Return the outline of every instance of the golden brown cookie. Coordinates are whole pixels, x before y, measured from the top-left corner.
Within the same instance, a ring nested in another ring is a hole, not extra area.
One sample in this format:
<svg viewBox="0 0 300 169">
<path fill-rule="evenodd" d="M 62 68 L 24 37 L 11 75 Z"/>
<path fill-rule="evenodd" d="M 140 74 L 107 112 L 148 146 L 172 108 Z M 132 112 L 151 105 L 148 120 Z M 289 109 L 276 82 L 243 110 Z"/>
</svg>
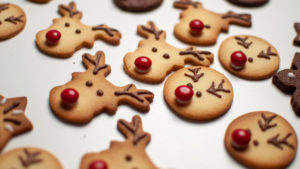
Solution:
<svg viewBox="0 0 300 169">
<path fill-rule="evenodd" d="M 218 54 L 219 55 L 219 59 L 223 67 L 233 74 L 246 79 L 257 80 L 265 79 L 271 77 L 277 70 L 279 66 L 280 60 L 279 54 L 275 48 L 271 44 L 264 40 L 260 38 L 254 36 L 246 35 L 237 35 L 228 38 L 221 43 Z"/>
<path fill-rule="evenodd" d="M 128 122 L 124 120 L 118 120 L 118 128 L 121 132 L 126 138 L 125 142 L 112 141 L 108 150 L 105 150 L 99 153 L 89 153 L 84 155 L 81 161 L 80 169 L 159 169 L 153 163 L 146 153 L 145 149 L 147 144 L 150 142 L 151 135 L 148 133 L 143 131 L 141 118 L 139 116 L 135 116 L 132 118 L 132 122 Z"/>
<path fill-rule="evenodd" d="M 119 104 L 128 104 L 137 109 L 143 112 L 149 111 L 150 107 L 149 105 L 155 95 L 152 92 L 136 88 L 134 84 L 129 84 L 125 86 L 121 87 L 116 86 L 109 82 L 105 77 L 110 73 L 111 69 L 110 66 L 105 64 L 105 56 L 102 51 L 98 51 L 94 56 L 89 54 L 83 54 L 82 58 L 84 64 L 88 69 L 84 72 L 76 72 L 72 74 L 72 80 L 64 85 L 53 88 L 50 93 L 50 105 L 54 113 L 60 118 L 70 123 L 82 124 L 87 123 L 92 120 L 93 117 L 105 111 L 110 114 L 115 114 Z"/>
<path fill-rule="evenodd" d="M 93 47 L 95 40 L 100 39 L 110 44 L 114 45 L 118 45 L 120 42 L 121 34 L 118 30 L 111 28 L 106 25 L 102 24 L 97 26 L 88 26 L 81 23 L 80 20 L 82 16 L 81 12 L 77 10 L 76 4 L 74 2 L 70 2 L 69 5 L 59 5 L 59 13 L 64 17 L 58 18 L 53 20 L 53 24 L 48 28 L 37 33 L 36 38 L 36 43 L 40 50 L 45 53 L 51 56 L 63 58 L 70 57 L 72 56 L 74 52 L 84 47 L 88 47 L 89 48 Z"/>
<path fill-rule="evenodd" d="M 27 102 L 27 98 L 25 97 L 11 98 L 6 98 L 1 95 L 0 96 L 0 128 L 1 126 L 0 135 L 0 151 L 3 149 L 6 144 L 13 136 L 30 131 L 33 127 L 31 123 L 25 115 L 24 113 L 26 108 Z"/>
<path fill-rule="evenodd" d="M 3 169 L 63 169 L 62 165 L 60 163 L 57 159 L 57 158 L 47 151 L 39 148 L 29 147 L 24 147 L 22 148 L 18 148 L 10 151 L 1 155 L 0 156 L 0 168 Z"/>
<path fill-rule="evenodd" d="M 179 69 L 183 67 L 185 63 L 190 63 L 196 65 L 209 66 L 213 61 L 213 54 L 207 51 L 200 51 L 193 47 L 189 47 L 185 49 L 180 49 L 172 46 L 165 41 L 166 37 L 166 32 L 157 28 L 155 24 L 151 20 L 145 25 L 138 25 L 137 31 L 140 36 L 147 38 L 148 39 L 140 41 L 137 49 L 133 52 L 127 53 L 123 60 L 124 62 L 124 68 L 127 74 L 128 74 L 132 77 L 141 81 L 152 83 L 158 83 L 163 81 L 164 79 L 171 71 Z"/>
<path fill-rule="evenodd" d="M 26 24 L 26 15 L 24 11 L 18 6 L 10 3 L 0 3 L 0 40 L 5 40 L 13 37 L 19 33 L 23 30 Z"/>
<path fill-rule="evenodd" d="M 284 168 L 288 166 L 293 160 L 296 154 L 298 146 L 298 142 L 296 134 L 292 126 L 282 117 L 274 113 L 265 111 L 258 111 L 245 114 L 237 118 L 231 122 L 226 131 L 224 141 L 226 149 L 231 156 L 236 160 L 242 164 L 250 168 L 258 168 L 271 169 Z"/>
<path fill-rule="evenodd" d="M 230 11 L 224 14 L 220 14 L 207 10 L 203 8 L 201 3 L 191 0 L 179 0 L 174 2 L 174 7 L 183 9 L 180 15 L 180 23 L 176 24 L 174 28 L 174 33 L 177 38 L 182 41 L 189 44 L 200 45 L 212 45 L 216 43 L 218 36 L 222 32 L 227 32 L 230 24 L 234 24 L 247 27 L 251 27 L 251 16 L 248 14 L 238 14 L 234 12 Z"/>
<path fill-rule="evenodd" d="M 211 68 L 208 67 L 196 66 L 179 69 L 166 80 L 164 87 L 164 96 L 165 100 L 171 109 L 175 112 L 180 116 L 187 119 L 200 121 L 207 120 L 211 120 L 216 118 L 226 113 L 231 106 L 233 99 L 233 89 L 231 84 L 229 80 L 222 74 Z"/>
</svg>

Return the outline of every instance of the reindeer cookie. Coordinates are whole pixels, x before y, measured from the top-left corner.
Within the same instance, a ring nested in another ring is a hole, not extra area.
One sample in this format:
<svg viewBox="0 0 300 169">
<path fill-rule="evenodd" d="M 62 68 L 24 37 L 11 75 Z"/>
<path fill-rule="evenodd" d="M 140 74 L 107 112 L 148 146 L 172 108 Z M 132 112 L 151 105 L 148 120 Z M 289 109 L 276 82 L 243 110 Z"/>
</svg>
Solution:
<svg viewBox="0 0 300 169">
<path fill-rule="evenodd" d="M 81 23 L 80 20 L 83 14 L 79 11 L 77 11 L 76 5 L 74 2 L 70 2 L 68 6 L 63 5 L 59 5 L 59 13 L 64 17 L 60 18 L 54 19 L 53 24 L 48 28 L 37 33 L 36 38 L 36 43 L 40 50 L 45 53 L 52 56 L 62 58 L 71 57 L 75 51 L 81 48 L 86 47 L 90 48 L 93 47 L 94 42 L 97 38 L 103 40 L 108 43 L 113 45 L 117 45 L 120 43 L 121 33 L 117 30 L 109 27 L 103 24 L 96 26 L 88 26 Z"/>
<path fill-rule="evenodd" d="M 255 80 L 259 80 L 268 78 L 274 74 L 277 70 L 279 66 L 280 60 L 279 54 L 275 48 L 271 44 L 264 40 L 260 38 L 254 36 L 246 35 L 237 35 L 228 38 L 221 43 L 219 50 L 219 59 L 223 67 L 233 74 L 240 77 L 247 79 Z"/>
<path fill-rule="evenodd" d="M 276 114 L 271 112 L 261 111 L 257 111 L 242 115 L 231 122 L 226 131 L 224 141 L 226 149 L 231 156 L 236 160 L 249 168 L 264 168 L 271 169 L 286 168 L 293 160 L 296 154 L 298 146 L 298 142 L 297 138 L 296 133 L 291 125 L 282 117 Z"/>
<path fill-rule="evenodd" d="M 295 37 L 293 43 L 294 41 L 294 45 L 299 46 L 300 46 L 300 23 L 294 23 L 295 31 L 296 29 L 297 36 Z"/>
<path fill-rule="evenodd" d="M 63 169 L 63 168 L 59 161 L 50 153 L 45 150 L 39 148 L 29 147 L 25 147 L 21 148 L 18 148 L 8 152 L 2 155 L 0 155 L 0 168 L 3 169 Z"/>
<path fill-rule="evenodd" d="M 12 137 L 22 133 L 30 131 L 33 128 L 31 123 L 27 118 L 24 113 L 27 103 L 27 98 L 25 97 L 11 98 L 6 98 L 1 95 L 0 96 L 0 153 L 6 144 Z"/>
<path fill-rule="evenodd" d="M 164 88 L 164 96 L 165 100 L 171 109 L 177 113 L 180 116 L 186 119 L 199 121 L 210 120 L 214 119 L 226 113 L 231 106 L 233 98 L 233 89 L 231 84 L 229 80 L 222 74 L 211 68 L 199 66 L 194 66 L 192 67 L 186 67 L 181 69 L 177 71 L 168 78 L 165 83 Z"/>
<path fill-rule="evenodd" d="M 152 100 L 154 96 L 150 91 L 137 89 L 134 84 L 129 84 L 123 87 L 119 87 L 112 84 L 105 78 L 110 72 L 110 66 L 105 64 L 105 56 L 102 51 L 98 51 L 95 56 L 88 54 L 83 54 L 82 58 L 84 64 L 87 68 L 87 72 L 77 72 L 72 74 L 72 80 L 64 85 L 53 88 L 50 93 L 50 105 L 54 113 L 59 117 L 65 121 L 72 123 L 82 124 L 87 123 L 92 120 L 93 117 L 104 111 L 108 112 L 110 114 L 115 114 L 117 110 L 118 105 L 126 103 L 134 107 L 143 112 L 146 112 L 150 110 L 149 104 Z"/>
<path fill-rule="evenodd" d="M 161 4 L 163 0 L 114 0 L 114 3 L 119 7 L 124 10 L 128 11 L 137 12 L 145 12 L 156 8 Z"/>
<path fill-rule="evenodd" d="M 297 52 L 295 55 L 290 69 L 285 69 L 280 71 L 273 76 L 273 83 L 281 90 L 286 93 L 291 94 L 292 94 L 291 100 L 291 104 L 294 111 L 299 117 L 300 115 L 300 53 Z"/>
<path fill-rule="evenodd" d="M 81 162 L 80 169 L 158 169 L 152 162 L 146 153 L 145 150 L 146 145 L 150 142 L 151 135 L 148 133 L 143 131 L 141 118 L 139 116 L 135 116 L 132 118 L 132 122 L 128 122 L 124 120 L 118 120 L 118 128 L 121 132 L 126 138 L 126 141 L 122 142 L 116 141 L 112 141 L 108 150 L 105 150 L 99 153 L 89 153 L 83 156 Z"/>
<path fill-rule="evenodd" d="M 197 45 L 212 45 L 216 43 L 218 36 L 221 32 L 227 32 L 230 24 L 234 24 L 247 27 L 251 27 L 251 16 L 248 14 L 238 14 L 231 11 L 224 14 L 220 14 L 209 11 L 203 8 L 201 2 L 196 2 L 192 0 L 179 0 L 174 2 L 174 6 L 185 10 L 180 14 L 180 23 L 176 24 L 174 28 L 174 33 L 177 38 L 182 41 L 186 43 Z"/>
<path fill-rule="evenodd" d="M 162 82 L 167 75 L 173 70 L 176 70 L 182 68 L 186 62 L 196 65 L 208 66 L 212 63 L 213 59 L 213 54 L 207 51 L 199 51 L 194 47 L 189 47 L 185 49 L 180 49 L 172 46 L 165 41 L 166 37 L 166 32 L 157 28 L 155 24 L 151 20 L 145 25 L 139 25 L 137 29 L 138 34 L 148 39 L 140 41 L 137 49 L 133 52 L 127 53 L 124 59 L 124 68 L 126 72 L 132 77 L 139 80 L 146 82 L 153 83 L 157 83 Z"/>
<path fill-rule="evenodd" d="M 254 7 L 263 5 L 269 1 L 270 0 L 226 0 L 232 3 L 240 6 L 249 7 Z"/>
<path fill-rule="evenodd" d="M 24 11 L 18 6 L 10 3 L 0 3 L 0 40 L 5 40 L 11 38 L 15 36 L 23 30 L 26 24 L 26 15 Z"/>
</svg>

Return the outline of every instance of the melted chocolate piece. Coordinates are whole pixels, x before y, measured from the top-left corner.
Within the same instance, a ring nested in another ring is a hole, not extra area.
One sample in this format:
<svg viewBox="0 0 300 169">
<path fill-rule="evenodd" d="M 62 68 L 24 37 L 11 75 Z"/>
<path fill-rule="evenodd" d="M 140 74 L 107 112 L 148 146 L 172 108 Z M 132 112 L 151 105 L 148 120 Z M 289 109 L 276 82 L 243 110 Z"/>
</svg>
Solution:
<svg viewBox="0 0 300 169">
<path fill-rule="evenodd" d="M 194 2 L 191 0 L 178 0 L 180 1 L 175 1 L 174 4 L 177 5 L 183 5 L 187 6 L 190 5 L 194 7 L 195 8 L 197 8 L 197 4 L 198 6 L 199 2 Z"/>
<path fill-rule="evenodd" d="M 157 52 L 157 48 L 155 47 L 153 47 L 152 50 L 152 52 Z"/>
<path fill-rule="evenodd" d="M 236 43 L 246 48 L 247 50 L 250 46 L 250 44 L 251 46 L 253 42 L 252 41 L 248 43 L 246 42 L 248 38 L 249 37 L 242 38 L 237 36 L 237 37 L 234 38 L 239 41 Z"/>
<path fill-rule="evenodd" d="M 25 16 L 23 15 L 21 15 L 17 17 L 11 16 L 5 19 L 6 22 L 10 22 L 14 24 L 17 24 L 19 22 L 23 23 L 24 22 L 21 18 Z"/>
<path fill-rule="evenodd" d="M 170 58 L 170 55 L 166 53 L 166 54 L 163 55 L 163 58 L 168 59 Z"/>
<path fill-rule="evenodd" d="M 273 52 L 271 52 L 271 47 L 269 46 L 266 53 L 262 50 L 259 54 L 258 57 L 267 58 L 265 59 L 270 59 L 270 56 L 277 56 L 277 54 Z"/>
<path fill-rule="evenodd" d="M 240 6 L 249 7 L 254 7 L 263 5 L 269 1 L 267 0 L 226 0 L 232 3 Z"/>
<path fill-rule="evenodd" d="M 297 34 L 296 37 L 295 36 L 293 43 L 294 41 L 294 45 L 300 46 L 300 23 L 294 23 L 294 26 Z"/>
<path fill-rule="evenodd" d="M 190 55 L 190 54 L 194 56 L 201 61 L 205 60 L 204 59 L 202 56 L 202 54 L 207 55 L 208 55 L 212 53 L 208 51 L 193 51 L 193 48 L 191 47 L 187 49 L 184 51 L 182 51 L 178 54 L 183 55 Z"/>
<path fill-rule="evenodd" d="M 158 37 L 164 32 L 161 30 L 156 30 L 154 23 L 151 21 L 148 23 L 150 24 L 150 28 L 147 27 L 143 25 L 141 26 L 143 30 L 144 30 L 152 34 L 154 34 L 156 40 L 157 40 L 161 39 Z"/>
<path fill-rule="evenodd" d="M 293 145 L 288 142 L 287 140 L 292 134 L 293 133 L 288 133 L 284 138 L 280 139 L 279 138 L 280 135 L 278 134 L 275 136 L 267 140 L 267 143 L 271 144 L 280 149 L 283 150 L 283 147 L 281 146 L 285 145 L 292 149 L 295 149 Z"/>
<path fill-rule="evenodd" d="M 114 3 L 119 7 L 124 10 L 134 12 L 143 12 L 151 10 L 156 8 L 161 4 L 163 0 L 114 0 Z"/>
<path fill-rule="evenodd" d="M 277 115 L 275 115 L 268 117 L 265 116 L 263 112 L 261 115 L 264 121 L 264 124 L 260 119 L 258 122 L 259 126 L 262 131 L 265 131 L 269 129 L 277 126 L 277 124 L 270 124 L 273 119 L 277 117 Z"/>
<path fill-rule="evenodd" d="M 81 30 L 80 29 L 76 29 L 75 32 L 76 34 L 80 34 L 81 32 Z"/>
<path fill-rule="evenodd" d="M 0 13 L 5 10 L 9 8 L 9 3 L 4 3 L 6 4 L 0 4 Z"/>
<path fill-rule="evenodd" d="M 120 32 L 116 29 L 111 28 L 107 27 L 103 27 L 105 26 L 102 24 L 97 26 L 92 27 L 92 31 L 100 30 L 104 31 L 111 37 L 115 36 L 114 35 L 113 32 Z"/>
<path fill-rule="evenodd" d="M 96 75 L 99 71 L 108 67 L 109 66 L 105 64 L 100 66 L 99 63 L 100 65 L 100 60 L 102 56 L 103 55 L 99 53 L 96 57 L 96 59 L 94 60 L 91 58 L 90 57 L 88 54 L 84 54 L 84 58 L 94 65 L 95 65 L 95 67 L 93 71 L 93 74 Z"/>
<path fill-rule="evenodd" d="M 103 92 L 100 88 L 97 92 L 98 97 L 99 96 L 103 96 L 104 93 Z"/>
<path fill-rule="evenodd" d="M 75 4 L 76 3 L 72 2 L 67 6 L 63 5 L 59 5 L 59 9 L 60 8 L 64 10 L 69 13 L 69 17 L 71 18 L 75 15 L 79 13 L 80 12 L 75 9 Z"/>
<path fill-rule="evenodd" d="M 230 90 L 226 89 L 223 88 L 223 85 L 225 81 L 224 80 L 223 78 L 221 82 L 218 86 L 218 88 L 215 88 L 215 82 L 213 81 L 211 86 L 209 86 L 211 87 L 207 89 L 207 92 L 214 95 L 219 98 L 222 98 L 222 96 L 216 92 L 219 92 L 230 93 Z"/>
<path fill-rule="evenodd" d="M 197 91 L 196 94 L 197 97 L 201 97 L 202 95 L 203 94 L 199 91 Z"/>
<path fill-rule="evenodd" d="M 248 62 L 252 63 L 253 62 L 253 58 L 251 57 L 249 57 L 248 60 Z"/>
<path fill-rule="evenodd" d="M 70 25 L 70 23 L 66 22 L 65 25 L 65 27 L 69 27 Z"/>
<path fill-rule="evenodd" d="M 20 103 L 18 102 L 14 102 L 8 107 L 7 107 L 3 110 L 3 114 L 6 114 L 12 110 L 20 105 Z"/>
<path fill-rule="evenodd" d="M 204 76 L 204 73 L 202 73 L 198 74 L 198 73 L 201 68 L 197 68 L 193 69 L 188 69 L 189 71 L 193 73 L 193 75 L 192 75 L 185 73 L 184 75 L 190 78 L 195 82 L 198 82 L 200 78 Z"/>
<path fill-rule="evenodd" d="M 153 93 L 147 91 L 133 92 L 129 92 L 130 88 L 134 85 L 133 84 L 129 84 L 128 86 L 127 84 L 127 88 L 126 86 L 123 91 L 117 91 L 114 93 L 116 96 L 120 96 L 125 95 L 129 96 L 137 100 L 142 103 L 144 102 L 144 99 L 140 98 L 139 95 L 153 95 Z"/>
<path fill-rule="evenodd" d="M 281 90 L 286 93 L 291 94 L 292 94 L 291 100 L 291 104 L 295 113 L 299 116 L 300 116 L 300 68 L 300 53 L 296 53 L 292 62 L 291 67 L 290 69 L 281 70 L 273 76 L 273 84 L 275 85 Z"/>
<path fill-rule="evenodd" d="M 89 79 L 86 83 L 86 86 L 91 87 L 93 84 L 94 83 L 90 80 Z"/>
<path fill-rule="evenodd" d="M 232 12 L 234 11 L 230 11 L 228 12 L 222 16 L 222 19 L 233 18 L 235 18 L 245 22 L 249 24 L 251 24 L 251 15 L 247 14 L 239 14 Z"/>
<path fill-rule="evenodd" d="M 21 155 L 19 156 L 18 157 L 23 167 L 27 168 L 28 167 L 37 163 L 41 163 L 43 160 L 37 157 L 41 155 L 41 152 L 36 152 L 30 153 L 25 147 L 24 149 L 25 157 L 24 159 Z"/>
</svg>

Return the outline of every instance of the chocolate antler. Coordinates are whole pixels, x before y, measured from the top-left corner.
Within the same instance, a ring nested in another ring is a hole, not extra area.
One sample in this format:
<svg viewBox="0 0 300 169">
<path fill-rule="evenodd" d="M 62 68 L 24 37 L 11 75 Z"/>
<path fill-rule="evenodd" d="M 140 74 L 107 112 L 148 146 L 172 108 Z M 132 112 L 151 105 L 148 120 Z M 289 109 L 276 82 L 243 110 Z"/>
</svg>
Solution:
<svg viewBox="0 0 300 169">
<path fill-rule="evenodd" d="M 24 150 L 23 150 L 25 154 L 26 158 L 25 156 L 25 160 L 22 156 L 18 156 L 18 157 L 22 164 L 25 168 L 29 167 L 31 165 L 42 162 L 42 159 L 38 159 L 38 156 L 41 155 L 41 152 L 36 152 L 30 153 L 25 147 Z"/>
<path fill-rule="evenodd" d="M 9 8 L 9 3 L 4 3 L 6 4 L 0 4 L 0 13 L 5 10 Z"/>
<path fill-rule="evenodd" d="M 277 115 L 275 115 L 268 117 L 265 116 L 263 112 L 261 115 L 264 121 L 264 125 L 263 123 L 260 119 L 258 122 L 259 126 L 263 132 L 264 131 L 265 131 L 269 129 L 277 126 L 277 124 L 270 124 L 273 119 L 277 117 Z"/>
<path fill-rule="evenodd" d="M 16 115 L 23 112 L 23 111 L 15 109 L 21 104 L 18 102 L 14 102 L 11 104 L 3 110 L 2 114 L 5 115 L 9 113 L 10 111 L 11 113 L 12 114 Z M 17 119 L 16 119 L 9 117 L 4 117 L 3 120 L 4 122 L 8 122 L 18 126 L 21 125 L 21 121 L 20 121 Z M 9 128 L 8 130 L 10 130 Z"/>
<path fill-rule="evenodd" d="M 269 46 L 266 53 L 262 50 L 259 54 L 258 57 L 267 58 L 265 59 L 270 59 L 270 56 L 277 56 L 277 54 L 271 51 L 271 47 Z"/>
<path fill-rule="evenodd" d="M 295 23 L 294 25 L 297 35 L 294 40 L 294 45 L 296 45 L 300 46 L 300 23 Z"/>
<path fill-rule="evenodd" d="M 70 2 L 68 6 L 63 5 L 59 5 L 59 9 L 62 10 L 67 11 L 65 12 L 69 13 L 69 17 L 71 17 L 71 18 L 75 15 L 79 13 L 80 12 L 76 10 L 76 4 L 74 2 Z"/>
<path fill-rule="evenodd" d="M 222 16 L 223 19 L 232 18 L 238 19 L 244 21 L 249 24 L 251 24 L 251 15 L 247 14 L 238 14 L 232 11 L 230 11 L 228 12 Z"/>
<path fill-rule="evenodd" d="M 120 32 L 116 29 L 110 28 L 111 27 L 106 27 L 102 24 L 97 26 L 92 27 L 92 29 L 93 31 L 98 30 L 102 30 L 106 32 L 109 36 L 113 37 L 114 34 L 111 32 Z"/>
<path fill-rule="evenodd" d="M 193 75 L 192 75 L 185 73 L 184 75 L 191 78 L 194 82 L 198 82 L 201 77 L 204 76 L 204 73 L 202 73 L 198 74 L 198 73 L 201 68 L 197 68 L 193 69 L 188 69 L 189 71 L 193 73 Z"/>
<path fill-rule="evenodd" d="M 280 139 L 277 138 L 279 138 L 279 134 L 278 134 L 275 136 L 267 140 L 267 143 L 273 144 L 275 146 L 280 149 L 283 149 L 282 145 L 285 145 L 291 148 L 292 149 L 294 149 L 294 146 L 290 144 L 287 140 L 292 134 L 293 133 L 288 133 L 284 138 Z"/>
<path fill-rule="evenodd" d="M 132 97 L 142 103 L 144 102 L 144 98 L 139 97 L 139 95 L 145 95 L 150 94 L 148 95 L 152 95 L 154 94 L 148 91 L 143 91 L 131 92 L 129 91 L 130 89 L 133 85 L 134 84 L 130 84 L 126 86 L 123 91 L 117 91 L 114 93 L 116 96 L 127 95 Z"/>
<path fill-rule="evenodd" d="M 195 8 L 197 8 L 197 4 L 199 4 L 199 2 L 195 2 L 191 0 L 177 0 L 179 1 L 175 1 L 174 4 L 176 6 L 184 6 L 182 5 L 186 6 L 190 5 L 194 7 Z"/>
<path fill-rule="evenodd" d="M 190 54 L 194 56 L 201 61 L 205 60 L 204 59 L 202 55 L 202 54 L 204 55 L 208 55 L 212 53 L 208 51 L 197 51 L 196 49 L 194 52 L 192 47 L 189 48 L 184 51 L 182 51 L 178 54 L 183 55 L 188 55 Z"/>
<path fill-rule="evenodd" d="M 102 65 L 98 65 L 100 64 L 100 61 L 102 56 L 102 52 L 97 52 L 96 55 L 96 59 L 94 60 L 91 58 L 89 54 L 85 54 L 83 55 L 84 59 L 88 60 L 91 64 L 95 65 L 93 72 L 94 76 L 95 75 L 101 70 L 106 68 L 107 67 L 109 66 L 106 64 Z"/>
<path fill-rule="evenodd" d="M 247 50 L 253 42 L 252 41 L 248 43 L 246 42 L 248 38 L 248 37 L 243 38 L 236 36 L 235 39 L 239 41 L 237 43 L 242 46 L 246 48 Z"/>
<path fill-rule="evenodd" d="M 123 120 L 119 120 L 118 124 L 124 126 L 127 130 L 125 131 L 129 131 L 129 133 L 133 134 L 133 145 L 135 145 L 135 146 L 144 138 L 148 135 L 149 135 L 149 134 L 143 131 L 140 117 L 138 116 L 134 116 L 132 122 L 130 123 L 126 122 L 128 121 Z M 125 133 L 124 133 L 125 135 L 127 134 Z"/>
<path fill-rule="evenodd" d="M 156 40 L 159 40 L 159 36 L 164 32 L 161 30 L 156 30 L 155 25 L 151 20 L 149 23 L 150 24 L 150 28 L 148 28 L 148 27 L 143 25 L 141 26 L 143 30 L 144 30 L 150 33 L 154 34 Z"/>
<path fill-rule="evenodd" d="M 223 78 L 221 82 L 218 86 L 218 88 L 215 88 L 215 82 L 213 81 L 211 86 L 209 86 L 211 87 L 207 89 L 207 92 L 214 95 L 219 98 L 222 98 L 222 96 L 216 92 L 221 92 L 230 93 L 230 90 L 226 89 L 223 88 L 223 85 L 225 81 L 224 80 Z"/>
<path fill-rule="evenodd" d="M 21 18 L 25 16 L 23 15 L 21 15 L 17 17 L 11 16 L 5 19 L 5 21 L 13 23 L 13 24 L 17 24 L 17 22 L 19 22 L 23 23 L 23 20 Z"/>
</svg>

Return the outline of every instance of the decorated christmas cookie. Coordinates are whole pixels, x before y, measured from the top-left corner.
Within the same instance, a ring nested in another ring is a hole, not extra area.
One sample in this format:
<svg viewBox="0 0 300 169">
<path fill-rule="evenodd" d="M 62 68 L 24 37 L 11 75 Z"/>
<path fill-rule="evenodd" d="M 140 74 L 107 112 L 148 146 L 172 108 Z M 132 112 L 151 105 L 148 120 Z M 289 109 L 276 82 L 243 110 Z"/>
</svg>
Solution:
<svg viewBox="0 0 300 169">
<path fill-rule="evenodd" d="M 115 4 L 119 7 L 123 9 L 123 10 L 135 12 L 143 12 L 151 10 L 158 7 L 162 2 L 164 0 L 114 0 Z"/>
<path fill-rule="evenodd" d="M 223 67 L 233 74 L 246 79 L 257 80 L 269 78 L 271 76 L 276 72 L 279 66 L 280 60 L 279 54 L 275 48 L 271 44 L 264 40 L 260 38 L 254 36 L 246 35 L 237 35 L 228 38 L 221 43 L 219 50 L 219 59 Z"/>
<path fill-rule="evenodd" d="M 173 70 L 179 69 L 183 67 L 186 62 L 196 65 L 209 66 L 213 60 L 213 54 L 207 51 L 200 51 L 193 47 L 189 47 L 185 49 L 180 49 L 172 46 L 165 41 L 166 37 L 166 32 L 157 28 L 155 24 L 151 20 L 145 25 L 139 25 L 137 29 L 138 34 L 148 39 L 140 41 L 137 49 L 133 52 L 127 53 L 124 59 L 124 69 L 130 76 L 139 80 L 151 83 L 157 83 L 162 82 L 167 75 Z"/>
<path fill-rule="evenodd" d="M 45 150 L 37 148 L 29 147 L 23 147 L 25 148 L 21 148 L 15 149 L 4 154 L 0 155 L 0 168 L 3 169 L 63 169 L 63 168 L 59 161 L 50 153 Z"/>
<path fill-rule="evenodd" d="M 174 7 L 184 9 L 180 16 L 180 23 L 176 24 L 174 28 L 174 33 L 177 38 L 182 41 L 186 43 L 198 45 L 212 45 L 216 43 L 218 36 L 221 32 L 227 32 L 230 24 L 234 24 L 247 27 L 251 27 L 251 16 L 248 14 L 238 14 L 234 12 L 230 11 L 224 14 L 220 14 L 209 11 L 203 8 L 201 3 L 191 0 L 178 0 L 174 2 Z"/>
<path fill-rule="evenodd" d="M 281 90 L 286 93 L 291 94 L 292 94 L 291 100 L 291 104 L 293 108 L 293 109 L 298 116 L 300 116 L 300 53 L 297 52 L 295 55 L 290 69 L 285 69 L 280 71 L 273 76 L 273 83 Z"/>
<path fill-rule="evenodd" d="M 242 164 L 250 168 L 264 168 L 273 169 L 284 168 L 290 164 L 293 160 L 296 154 L 298 146 L 297 136 L 292 126 L 282 117 L 276 114 L 271 112 L 261 111 L 253 112 L 241 116 L 232 121 L 228 127 L 225 136 L 224 140 L 226 149 L 231 156 L 236 160 Z"/>
<path fill-rule="evenodd" d="M 115 114 L 119 104 L 128 104 L 143 112 L 147 112 L 150 108 L 149 105 L 154 96 L 150 91 L 138 89 L 132 83 L 122 87 L 115 86 L 106 79 L 106 77 L 110 72 L 110 66 L 105 64 L 105 56 L 102 51 L 98 51 L 94 56 L 89 54 L 83 54 L 82 58 L 84 64 L 87 68 L 86 72 L 77 72 L 72 74 L 72 80 L 64 85 L 53 88 L 50 93 L 50 105 L 54 113 L 60 118 L 67 122 L 81 124 L 87 123 L 92 120 L 93 117 L 105 111 L 110 114 Z"/>
<path fill-rule="evenodd" d="M 31 0 L 29 1 L 40 3 L 46 3 L 50 1 L 51 0 Z"/>
<path fill-rule="evenodd" d="M 0 3 L 0 40 L 5 40 L 13 37 L 19 33 L 23 30 L 26 24 L 26 17 L 25 13 L 19 6 L 9 3 Z"/>
<path fill-rule="evenodd" d="M 204 120 L 211 120 L 216 118 L 226 113 L 231 106 L 233 98 L 233 89 L 231 84 L 229 80 L 222 74 L 211 68 L 199 66 L 193 66 L 180 69 L 170 76 L 166 81 L 164 87 L 164 96 L 166 101 L 170 108 L 174 111 L 180 116 L 187 119 L 203 121 Z"/>
<path fill-rule="evenodd" d="M 249 7 L 254 7 L 263 5 L 269 1 L 270 0 L 226 0 L 232 3 L 240 6 Z"/>
<path fill-rule="evenodd" d="M 0 96 L 0 120 L 1 118 L 0 125 L 1 129 L 0 130 L 0 151 L 3 149 L 6 144 L 12 137 L 22 133 L 30 131 L 33 128 L 31 123 L 27 118 L 24 113 L 27 103 L 27 98 L 25 97 L 11 98 L 6 98 L 1 95 Z"/>
<path fill-rule="evenodd" d="M 294 39 L 294 45 L 300 46 L 300 23 L 295 23 L 294 25 L 297 35 Z"/>
<path fill-rule="evenodd" d="M 118 30 L 111 28 L 106 25 L 102 24 L 95 26 L 88 26 L 81 23 L 80 20 L 82 16 L 81 12 L 77 10 L 75 2 L 70 2 L 67 6 L 63 5 L 59 5 L 59 13 L 64 17 L 60 18 L 54 19 L 53 24 L 48 28 L 37 33 L 36 38 L 36 43 L 40 50 L 45 53 L 52 56 L 62 58 L 71 57 L 75 51 L 81 48 L 86 47 L 91 48 L 93 45 L 95 40 L 98 39 L 104 40 L 106 42 L 113 45 L 118 45 L 120 42 L 121 34 Z"/>
<path fill-rule="evenodd" d="M 125 142 L 112 141 L 108 150 L 105 150 L 99 153 L 89 153 L 83 156 L 80 167 L 80 169 L 158 169 L 153 163 L 146 153 L 145 149 L 147 144 L 150 142 L 151 135 L 148 133 L 143 131 L 141 118 L 139 116 L 135 116 L 132 118 L 132 122 L 128 122 L 124 120 L 118 120 L 118 128 L 121 132 L 126 138 Z"/>
</svg>

